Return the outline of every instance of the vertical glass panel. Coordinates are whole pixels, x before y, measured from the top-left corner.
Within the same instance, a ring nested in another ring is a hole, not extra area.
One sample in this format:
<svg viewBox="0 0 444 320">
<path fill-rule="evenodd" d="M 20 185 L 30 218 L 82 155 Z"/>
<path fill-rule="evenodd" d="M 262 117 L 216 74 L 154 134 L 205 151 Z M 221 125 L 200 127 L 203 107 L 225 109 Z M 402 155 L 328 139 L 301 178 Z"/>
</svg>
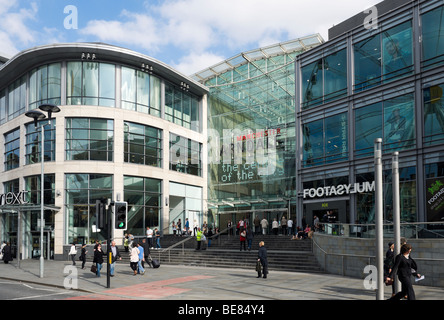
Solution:
<svg viewBox="0 0 444 320">
<path fill-rule="evenodd" d="M 146 72 L 137 71 L 137 103 L 146 106 L 150 105 L 149 104 L 149 76 Z"/>
<path fill-rule="evenodd" d="M 415 145 L 416 138 L 415 133 L 414 105 L 413 94 L 409 94 L 384 101 L 384 151 L 393 151 L 411 148 Z"/>
<path fill-rule="evenodd" d="M 383 32 L 382 34 L 383 62 L 383 66 L 384 80 L 393 80 L 412 71 L 413 60 L 412 49 L 413 51 L 411 21 L 409 21 Z"/>
<path fill-rule="evenodd" d="M 441 64 L 444 60 L 444 5 L 422 15 L 422 51 L 423 55 L 422 60 L 425 67 L 434 65 L 438 63 Z"/>
<path fill-rule="evenodd" d="M 348 128 L 347 113 L 343 113 L 325 119 L 325 151 L 326 163 L 333 162 L 336 160 L 343 160 L 348 158 Z"/>
<path fill-rule="evenodd" d="M 362 156 L 369 156 L 373 152 L 374 144 L 374 139 L 382 137 L 382 103 L 378 103 L 361 108 L 355 110 L 355 153 L 357 157 Z"/>
<path fill-rule="evenodd" d="M 310 123 L 304 124 L 302 128 L 303 132 L 303 160 L 305 165 L 309 166 L 323 163 L 324 146 L 323 139 L 323 120 L 318 120 Z"/>
<path fill-rule="evenodd" d="M 135 110 L 136 94 L 137 90 L 136 85 L 136 71 L 130 68 L 122 67 L 122 81 L 121 90 L 122 108 L 131 110 Z"/>
<path fill-rule="evenodd" d="M 100 98 L 99 105 L 105 106 L 109 106 L 114 107 L 115 95 L 115 66 L 111 64 L 107 64 L 101 63 L 99 71 L 100 72 L 99 95 Z"/>
<path fill-rule="evenodd" d="M 67 92 L 68 104 L 81 104 L 81 100 L 79 98 L 82 94 L 81 95 L 82 83 L 82 62 L 68 62 L 67 67 Z"/>
<path fill-rule="evenodd" d="M 355 90 L 360 91 L 371 87 L 380 83 L 381 71 L 381 61 L 380 38 L 379 34 L 357 43 L 353 46 L 354 60 L 354 76 Z"/>
<path fill-rule="evenodd" d="M 320 104 L 322 103 L 323 89 L 323 63 L 322 58 L 316 62 L 310 64 L 306 66 L 301 68 L 302 76 L 302 102 L 303 108 Z"/>
<path fill-rule="evenodd" d="M 346 50 L 344 49 L 339 51 L 324 58 L 324 98 L 325 102 L 337 98 L 346 94 L 347 84 L 347 59 Z"/>
<path fill-rule="evenodd" d="M 161 99 L 161 83 L 160 79 L 154 76 L 150 76 L 150 114 L 156 116 L 160 117 Z"/>
<path fill-rule="evenodd" d="M 99 64 L 94 62 L 83 63 L 83 82 L 82 86 L 83 92 L 83 96 L 86 98 L 84 104 L 98 105 L 98 100 L 97 98 L 99 94 L 99 90 L 98 86 L 99 82 L 98 76 L 99 74 L 98 70 L 99 68 Z"/>
<path fill-rule="evenodd" d="M 424 89 L 424 145 L 431 145 L 444 142 L 444 105 L 442 97 L 443 93 L 444 85 L 437 85 Z"/>
</svg>

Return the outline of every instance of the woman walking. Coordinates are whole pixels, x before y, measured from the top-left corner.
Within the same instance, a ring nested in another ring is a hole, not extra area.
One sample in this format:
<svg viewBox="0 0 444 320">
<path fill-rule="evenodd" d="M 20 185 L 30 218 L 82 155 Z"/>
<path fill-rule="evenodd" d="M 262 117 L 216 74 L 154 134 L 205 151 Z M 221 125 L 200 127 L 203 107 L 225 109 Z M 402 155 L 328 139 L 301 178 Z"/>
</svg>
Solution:
<svg viewBox="0 0 444 320">
<path fill-rule="evenodd" d="M 102 249 L 101 244 L 98 244 L 97 248 L 94 253 L 94 258 L 93 262 L 95 262 L 97 267 L 97 271 L 96 273 L 97 277 L 100 277 L 100 273 L 104 259 L 102 258 L 107 254 L 105 253 L 104 253 Z"/>
<path fill-rule="evenodd" d="M 400 254 L 396 256 L 394 265 L 392 270 L 389 275 L 386 279 L 388 281 L 393 281 L 395 275 L 398 275 L 399 280 L 401 283 L 401 291 L 394 295 L 388 300 L 399 300 L 407 295 L 407 300 L 416 300 L 416 299 L 411 280 L 412 274 L 418 278 L 422 277 L 417 272 L 417 267 L 416 262 L 409 256 L 413 247 L 409 244 L 402 245 L 400 250 Z"/>
<path fill-rule="evenodd" d="M 130 254 L 130 266 L 134 273 L 134 276 L 137 275 L 138 266 L 139 258 L 139 254 L 140 252 L 137 246 L 133 246 L 131 249 Z"/>
</svg>

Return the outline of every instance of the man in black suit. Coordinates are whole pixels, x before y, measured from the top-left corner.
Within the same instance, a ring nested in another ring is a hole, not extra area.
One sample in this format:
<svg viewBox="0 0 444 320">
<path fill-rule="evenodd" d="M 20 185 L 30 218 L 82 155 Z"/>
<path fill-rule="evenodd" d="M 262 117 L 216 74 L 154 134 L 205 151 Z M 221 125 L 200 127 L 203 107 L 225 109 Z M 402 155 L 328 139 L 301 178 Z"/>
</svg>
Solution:
<svg viewBox="0 0 444 320">
<path fill-rule="evenodd" d="M 401 291 L 396 294 L 389 299 L 392 300 L 399 300 L 407 295 L 407 300 L 416 300 L 416 299 L 411 280 L 412 274 L 418 278 L 421 276 L 416 272 L 417 268 L 416 262 L 410 257 L 410 253 L 413 247 L 409 244 L 402 245 L 400 250 L 400 254 L 396 256 L 394 265 L 389 275 L 386 280 L 393 281 L 394 275 L 398 275 L 399 280 L 401 283 Z"/>
</svg>

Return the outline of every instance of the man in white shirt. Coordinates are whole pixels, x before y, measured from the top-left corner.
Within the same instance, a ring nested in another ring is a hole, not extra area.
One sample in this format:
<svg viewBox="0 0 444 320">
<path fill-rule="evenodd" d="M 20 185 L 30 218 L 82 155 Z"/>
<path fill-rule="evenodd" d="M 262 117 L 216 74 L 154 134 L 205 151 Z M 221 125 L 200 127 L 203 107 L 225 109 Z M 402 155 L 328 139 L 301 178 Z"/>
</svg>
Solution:
<svg viewBox="0 0 444 320">
<path fill-rule="evenodd" d="M 267 220 L 266 221 L 265 217 L 261 220 L 261 224 L 263 236 L 264 235 L 268 234 L 267 233 L 268 226 L 269 224 Z"/>
<path fill-rule="evenodd" d="M 294 231 L 293 233 L 293 222 L 291 218 L 289 218 L 287 222 L 287 225 L 288 235 L 293 235 Z"/>
<path fill-rule="evenodd" d="M 146 229 L 146 234 L 148 242 L 148 244 L 151 250 L 152 248 L 153 250 L 153 230 L 148 227 Z"/>
</svg>

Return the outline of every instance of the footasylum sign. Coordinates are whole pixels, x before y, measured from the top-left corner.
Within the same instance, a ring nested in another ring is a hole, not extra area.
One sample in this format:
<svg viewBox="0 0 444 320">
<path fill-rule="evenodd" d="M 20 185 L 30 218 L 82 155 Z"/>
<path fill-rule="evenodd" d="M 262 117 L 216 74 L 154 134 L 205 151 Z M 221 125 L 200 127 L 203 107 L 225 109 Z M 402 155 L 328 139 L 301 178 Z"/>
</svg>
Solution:
<svg viewBox="0 0 444 320">
<path fill-rule="evenodd" d="M 306 189 L 303 190 L 303 195 L 304 199 L 308 197 L 310 198 L 323 197 L 338 196 L 351 194 L 356 193 L 366 193 L 375 191 L 375 181 L 371 182 L 367 182 L 350 184 L 345 184 L 334 186 L 330 186 L 314 188 Z"/>
</svg>

